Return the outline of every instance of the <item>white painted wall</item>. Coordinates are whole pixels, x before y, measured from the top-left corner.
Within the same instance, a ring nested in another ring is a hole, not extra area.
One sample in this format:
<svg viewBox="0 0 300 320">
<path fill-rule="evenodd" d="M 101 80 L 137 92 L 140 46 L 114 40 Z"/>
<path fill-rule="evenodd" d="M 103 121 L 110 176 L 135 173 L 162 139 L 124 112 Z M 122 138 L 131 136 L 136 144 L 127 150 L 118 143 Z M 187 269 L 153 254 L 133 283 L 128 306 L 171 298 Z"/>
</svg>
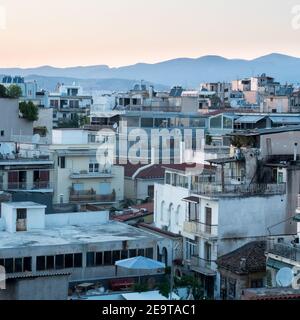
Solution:
<svg viewBox="0 0 300 320">
<path fill-rule="evenodd" d="M 155 210 L 154 221 L 156 226 L 163 229 L 163 226 L 168 226 L 168 230 L 176 234 L 182 233 L 185 219 L 186 215 L 186 209 L 187 203 L 181 200 L 189 196 L 189 190 L 184 188 L 167 185 L 155 184 L 155 191 L 154 195 L 155 201 Z"/>
<path fill-rule="evenodd" d="M 81 212 L 75 213 L 55 214 L 47 215 L 46 218 L 46 228 L 52 228 L 65 226 L 72 225 L 90 225 L 101 224 L 105 223 L 109 221 L 109 212 L 107 211 L 104 211 L 100 212 Z"/>
</svg>

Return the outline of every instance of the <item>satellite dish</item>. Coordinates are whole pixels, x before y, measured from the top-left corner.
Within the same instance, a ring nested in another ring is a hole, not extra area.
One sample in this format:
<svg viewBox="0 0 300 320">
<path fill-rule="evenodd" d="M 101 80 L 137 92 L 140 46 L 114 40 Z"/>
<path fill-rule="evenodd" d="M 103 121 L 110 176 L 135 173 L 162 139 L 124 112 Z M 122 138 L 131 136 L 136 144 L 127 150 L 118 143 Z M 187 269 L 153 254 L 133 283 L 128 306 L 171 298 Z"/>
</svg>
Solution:
<svg viewBox="0 0 300 320">
<path fill-rule="evenodd" d="M 294 275 L 293 270 L 287 267 L 283 267 L 285 268 L 280 269 L 277 274 L 276 276 L 276 280 L 277 284 L 281 287 L 288 287 L 292 284 L 294 277 Z"/>
<path fill-rule="evenodd" d="M 35 134 L 32 138 L 32 143 L 34 144 L 38 144 L 40 141 L 40 135 L 39 134 Z"/>
<path fill-rule="evenodd" d="M 114 129 L 118 129 L 118 124 L 116 123 L 114 123 L 113 127 Z"/>
</svg>

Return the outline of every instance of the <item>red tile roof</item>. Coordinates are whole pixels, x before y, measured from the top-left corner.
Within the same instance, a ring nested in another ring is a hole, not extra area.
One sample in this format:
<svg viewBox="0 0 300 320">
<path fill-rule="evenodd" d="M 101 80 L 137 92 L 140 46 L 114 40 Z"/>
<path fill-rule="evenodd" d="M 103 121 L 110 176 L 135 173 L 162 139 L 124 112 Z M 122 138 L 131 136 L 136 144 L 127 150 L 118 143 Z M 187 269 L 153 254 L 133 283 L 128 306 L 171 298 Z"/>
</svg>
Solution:
<svg viewBox="0 0 300 320">
<path fill-rule="evenodd" d="M 138 170 L 144 167 L 146 168 L 142 170 L 136 175 L 136 179 L 162 179 L 164 178 L 165 170 L 168 169 L 184 172 L 188 169 L 192 169 L 197 168 L 197 164 L 189 164 L 183 163 L 185 164 L 155 164 L 150 166 L 142 165 L 135 165 L 129 164 L 123 165 L 124 167 L 125 177 L 129 177 L 132 178 L 137 171 Z M 210 169 L 212 168 L 208 165 L 204 165 L 205 170 L 206 169 Z"/>
</svg>

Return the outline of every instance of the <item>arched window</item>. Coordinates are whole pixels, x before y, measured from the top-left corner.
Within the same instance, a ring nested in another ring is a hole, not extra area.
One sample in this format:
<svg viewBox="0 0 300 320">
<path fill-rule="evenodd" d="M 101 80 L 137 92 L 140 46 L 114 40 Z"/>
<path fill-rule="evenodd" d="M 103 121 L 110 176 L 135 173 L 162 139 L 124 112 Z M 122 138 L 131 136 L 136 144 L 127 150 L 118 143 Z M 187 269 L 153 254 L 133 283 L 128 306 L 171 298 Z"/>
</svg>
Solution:
<svg viewBox="0 0 300 320">
<path fill-rule="evenodd" d="M 175 222 L 178 227 L 180 223 L 181 206 L 180 204 L 177 208 L 175 215 Z"/>
<path fill-rule="evenodd" d="M 162 201 L 161 204 L 161 213 L 160 211 L 161 217 L 160 216 L 162 222 L 163 220 L 164 222 L 164 217 L 165 205 L 165 201 Z"/>
</svg>

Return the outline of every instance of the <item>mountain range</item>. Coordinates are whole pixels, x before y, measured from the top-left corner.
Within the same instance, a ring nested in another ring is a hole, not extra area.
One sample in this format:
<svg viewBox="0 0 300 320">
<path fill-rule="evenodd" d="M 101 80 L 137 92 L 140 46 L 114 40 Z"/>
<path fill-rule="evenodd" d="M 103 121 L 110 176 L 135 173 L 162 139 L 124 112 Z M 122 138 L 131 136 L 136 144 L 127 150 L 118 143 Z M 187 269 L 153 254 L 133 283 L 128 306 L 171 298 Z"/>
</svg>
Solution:
<svg viewBox="0 0 300 320">
<path fill-rule="evenodd" d="M 300 83 L 300 58 L 277 53 L 273 53 L 252 60 L 234 59 L 228 59 L 220 56 L 212 55 L 205 56 L 198 58 L 180 58 L 152 64 L 146 63 L 140 63 L 132 65 L 115 68 L 111 68 L 107 65 L 85 66 L 61 68 L 49 66 L 43 66 L 35 68 L 0 68 L 0 74 L 20 75 L 31 79 L 36 77 L 38 81 L 43 78 L 44 82 L 51 83 L 66 81 L 74 80 L 84 83 L 84 86 L 99 87 L 104 86 L 107 91 L 119 82 L 119 87 L 115 89 L 131 87 L 133 83 L 138 82 L 142 79 L 155 85 L 161 83 L 161 88 L 176 85 L 181 85 L 185 87 L 198 87 L 201 82 L 228 81 L 239 78 L 254 76 L 264 73 L 274 77 L 281 82 L 296 83 Z"/>
</svg>

